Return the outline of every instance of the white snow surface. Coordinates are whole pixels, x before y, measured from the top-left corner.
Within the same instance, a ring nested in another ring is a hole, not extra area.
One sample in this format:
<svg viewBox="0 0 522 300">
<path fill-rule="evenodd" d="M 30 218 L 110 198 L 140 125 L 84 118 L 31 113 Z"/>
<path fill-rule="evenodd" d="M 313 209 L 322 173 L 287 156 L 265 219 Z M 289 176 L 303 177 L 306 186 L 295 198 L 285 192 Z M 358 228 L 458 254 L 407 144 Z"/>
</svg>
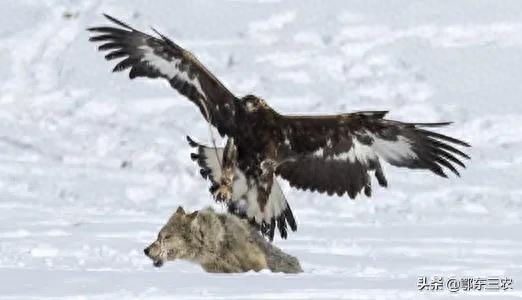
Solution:
<svg viewBox="0 0 522 300">
<path fill-rule="evenodd" d="M 330 0 L 278 1 L 230 0 L 226 1 L 0 0 L 0 299 L 457 299 L 519 299 L 522 294 L 522 2 L 513 0 L 428 0 L 424 1 Z M 472 160 L 460 178 L 441 179 L 426 172 L 384 167 L 390 185 L 386 190 L 374 184 L 373 198 L 350 199 L 297 191 L 284 184 L 283 189 L 298 220 L 299 229 L 286 240 L 276 239 L 275 244 L 300 259 L 305 272 L 295 276 L 267 272 L 239 274 L 207 274 L 199 266 L 184 262 L 172 262 L 156 270 L 141 250 L 154 240 L 159 229 L 179 204 L 193 210 L 214 204 L 195 163 L 190 160 L 185 134 L 208 142 L 208 128 L 197 108 L 160 80 L 128 79 L 126 73 L 111 74 L 113 63 L 107 63 L 88 39 L 87 26 L 107 24 L 103 11 L 146 31 L 151 25 L 190 50 L 237 95 L 256 93 L 281 112 L 318 114 L 368 110 L 390 110 L 389 118 L 414 122 L 455 121 L 441 132 L 470 141 Z M 504 276 L 515 280 L 513 290 L 480 292 L 418 292 L 418 276 L 466 277 Z"/>
</svg>

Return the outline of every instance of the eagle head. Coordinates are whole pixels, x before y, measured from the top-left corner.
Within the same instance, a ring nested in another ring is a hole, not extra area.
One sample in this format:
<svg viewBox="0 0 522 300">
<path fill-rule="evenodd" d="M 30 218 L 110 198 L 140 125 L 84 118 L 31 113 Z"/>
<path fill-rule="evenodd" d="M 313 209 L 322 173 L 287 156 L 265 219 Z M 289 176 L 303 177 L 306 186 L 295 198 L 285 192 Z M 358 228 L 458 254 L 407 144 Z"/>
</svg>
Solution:
<svg viewBox="0 0 522 300">
<path fill-rule="evenodd" d="M 243 106 L 246 112 L 251 113 L 253 113 L 263 111 L 270 110 L 270 108 L 264 100 L 254 95 L 248 95 L 242 98 L 242 100 Z"/>
</svg>

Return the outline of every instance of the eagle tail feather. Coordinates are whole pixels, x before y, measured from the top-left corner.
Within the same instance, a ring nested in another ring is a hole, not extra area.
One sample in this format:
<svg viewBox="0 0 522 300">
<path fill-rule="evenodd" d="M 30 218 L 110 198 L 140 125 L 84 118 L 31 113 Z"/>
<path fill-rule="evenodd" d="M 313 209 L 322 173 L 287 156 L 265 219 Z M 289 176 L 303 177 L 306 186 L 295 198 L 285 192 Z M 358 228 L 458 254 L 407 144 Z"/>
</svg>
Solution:
<svg viewBox="0 0 522 300">
<path fill-rule="evenodd" d="M 284 215 L 287 222 L 290 227 L 291 230 L 295 232 L 297 229 L 297 224 L 292 211 L 291 207 L 290 207 L 287 202 L 287 207 L 284 212 Z"/>
</svg>

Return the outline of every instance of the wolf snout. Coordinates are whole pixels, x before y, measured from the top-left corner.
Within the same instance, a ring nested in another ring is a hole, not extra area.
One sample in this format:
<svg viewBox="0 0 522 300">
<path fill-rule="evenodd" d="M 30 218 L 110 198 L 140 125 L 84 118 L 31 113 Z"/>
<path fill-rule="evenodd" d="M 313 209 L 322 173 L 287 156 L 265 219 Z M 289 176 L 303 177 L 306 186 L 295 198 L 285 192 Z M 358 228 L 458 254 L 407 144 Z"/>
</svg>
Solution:
<svg viewBox="0 0 522 300">
<path fill-rule="evenodd" d="M 143 251 L 146 256 L 150 258 L 153 262 L 153 266 L 156 267 L 160 267 L 163 265 L 164 261 L 158 256 L 157 249 L 154 249 L 154 244 L 151 244 L 151 245 L 144 249 Z"/>
</svg>

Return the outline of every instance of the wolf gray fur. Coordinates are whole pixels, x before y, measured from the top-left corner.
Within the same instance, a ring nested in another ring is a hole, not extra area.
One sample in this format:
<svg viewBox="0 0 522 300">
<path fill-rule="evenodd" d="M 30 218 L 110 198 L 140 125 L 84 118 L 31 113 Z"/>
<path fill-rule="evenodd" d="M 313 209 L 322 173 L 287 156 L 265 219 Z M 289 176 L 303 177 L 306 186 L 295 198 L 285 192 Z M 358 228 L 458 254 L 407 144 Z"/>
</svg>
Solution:
<svg viewBox="0 0 522 300">
<path fill-rule="evenodd" d="M 187 260 L 201 265 L 205 271 L 216 273 L 227 273 L 246 272 L 252 270 L 257 271 L 268 269 L 273 272 L 296 273 L 303 272 L 298 259 L 285 253 L 262 237 L 255 227 L 231 214 L 225 213 L 217 213 L 211 208 L 190 213 L 186 213 L 180 206 L 160 231 L 156 240 L 143 251 L 153 262 L 154 266 L 158 267 L 162 266 L 164 262 L 178 259 Z"/>
</svg>

